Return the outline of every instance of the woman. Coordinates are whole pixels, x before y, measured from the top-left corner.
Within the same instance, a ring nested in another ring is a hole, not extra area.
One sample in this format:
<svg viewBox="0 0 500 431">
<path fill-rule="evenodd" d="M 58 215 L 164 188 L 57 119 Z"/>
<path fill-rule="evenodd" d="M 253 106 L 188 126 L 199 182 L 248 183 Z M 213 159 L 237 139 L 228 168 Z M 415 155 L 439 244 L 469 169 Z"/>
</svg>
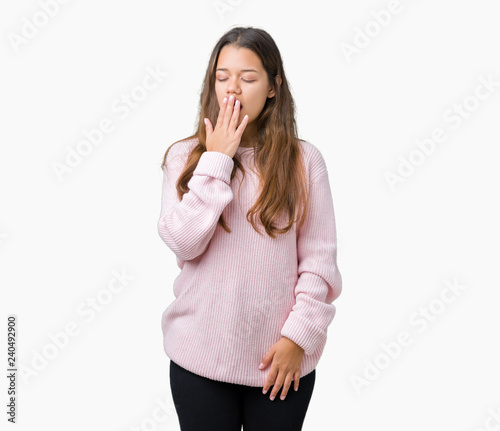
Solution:
<svg viewBox="0 0 500 431">
<path fill-rule="evenodd" d="M 243 424 L 245 431 L 301 430 L 315 383 L 316 367 L 325 346 L 327 329 L 335 314 L 334 300 L 341 294 L 342 280 L 336 261 L 336 231 L 333 204 L 325 161 L 316 146 L 297 138 L 294 107 L 279 51 L 272 37 L 262 29 L 237 27 L 223 35 L 212 51 L 204 81 L 197 133 L 172 144 L 165 153 L 162 165 L 163 173 L 162 206 L 158 226 L 159 235 L 175 254 L 181 271 L 174 283 L 175 300 L 163 311 L 162 324 L 165 352 L 170 359 L 170 380 L 173 399 L 182 430 L 240 430 Z"/>
</svg>

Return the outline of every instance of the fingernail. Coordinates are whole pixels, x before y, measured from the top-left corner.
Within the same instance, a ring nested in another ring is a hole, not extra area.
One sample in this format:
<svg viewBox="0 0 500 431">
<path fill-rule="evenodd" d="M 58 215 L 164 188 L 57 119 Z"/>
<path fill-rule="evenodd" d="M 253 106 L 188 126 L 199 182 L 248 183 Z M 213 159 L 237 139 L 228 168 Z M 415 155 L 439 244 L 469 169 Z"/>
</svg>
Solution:
<svg viewBox="0 0 500 431">
<path fill-rule="evenodd" d="M 262 393 L 264 394 L 268 393 L 266 392 L 268 391 L 263 389 Z"/>
<path fill-rule="evenodd" d="M 298 391 L 298 387 L 294 387 L 294 390 L 297 391 Z"/>
<path fill-rule="evenodd" d="M 235 98 L 234 97 L 232 94 L 229 98 L 230 102 L 231 101 Z"/>
<path fill-rule="evenodd" d="M 227 102 L 227 98 L 226 96 L 223 100 L 223 103 L 226 103 Z"/>
<path fill-rule="evenodd" d="M 285 399 L 285 396 L 281 396 L 280 399 L 283 400 Z"/>
<path fill-rule="evenodd" d="M 275 396 L 271 396 L 270 399 L 272 402 L 275 398 Z"/>
<path fill-rule="evenodd" d="M 263 363 L 262 363 L 259 365 L 259 369 L 261 369 L 263 367 Z"/>
</svg>

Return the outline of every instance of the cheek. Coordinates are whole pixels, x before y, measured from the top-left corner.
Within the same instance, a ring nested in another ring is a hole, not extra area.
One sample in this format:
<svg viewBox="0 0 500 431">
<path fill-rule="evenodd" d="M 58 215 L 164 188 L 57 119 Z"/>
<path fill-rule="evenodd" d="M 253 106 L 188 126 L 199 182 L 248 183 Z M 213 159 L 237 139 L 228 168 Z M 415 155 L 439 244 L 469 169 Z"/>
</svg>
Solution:
<svg viewBox="0 0 500 431">
<path fill-rule="evenodd" d="M 216 85 L 215 87 L 215 91 L 216 97 L 219 103 L 219 106 L 222 102 L 223 97 L 224 99 L 224 92 L 220 87 Z"/>
<path fill-rule="evenodd" d="M 263 88 L 259 88 L 258 93 L 256 96 L 256 100 L 260 101 L 259 102 L 259 104 L 264 105 L 267 99 L 268 91 L 268 87 L 266 86 L 261 87 Z"/>
<path fill-rule="evenodd" d="M 266 102 L 267 98 L 266 94 L 263 94 L 260 92 L 251 97 L 249 106 L 252 110 L 257 111 L 261 111 L 264 106 Z"/>
</svg>

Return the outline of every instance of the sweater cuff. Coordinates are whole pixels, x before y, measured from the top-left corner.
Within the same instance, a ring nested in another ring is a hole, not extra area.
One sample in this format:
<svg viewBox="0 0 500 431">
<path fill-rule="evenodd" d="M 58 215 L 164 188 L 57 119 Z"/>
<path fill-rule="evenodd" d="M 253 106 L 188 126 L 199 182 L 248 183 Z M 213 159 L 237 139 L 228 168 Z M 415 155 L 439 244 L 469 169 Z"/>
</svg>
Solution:
<svg viewBox="0 0 500 431">
<path fill-rule="evenodd" d="M 281 330 L 281 335 L 288 338 L 304 349 L 304 353 L 307 355 L 312 355 L 321 341 L 325 339 L 327 334 L 317 326 L 313 324 L 313 323 L 292 311 Z"/>
<path fill-rule="evenodd" d="M 223 181 L 229 185 L 231 175 L 234 165 L 234 160 L 226 154 L 218 151 L 205 151 L 201 156 L 198 162 L 197 166 L 193 172 L 193 175 L 203 175 L 213 177 Z"/>
</svg>

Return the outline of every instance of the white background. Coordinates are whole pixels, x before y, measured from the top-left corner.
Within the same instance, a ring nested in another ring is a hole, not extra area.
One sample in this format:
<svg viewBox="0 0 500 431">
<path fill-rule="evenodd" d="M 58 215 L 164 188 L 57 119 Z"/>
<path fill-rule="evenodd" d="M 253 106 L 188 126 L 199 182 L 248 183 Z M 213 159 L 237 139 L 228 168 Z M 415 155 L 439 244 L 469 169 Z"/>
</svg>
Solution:
<svg viewBox="0 0 500 431">
<path fill-rule="evenodd" d="M 179 430 L 171 399 L 167 357 L 163 351 L 160 317 L 173 298 L 172 284 L 179 271 L 173 254 L 159 238 L 156 225 L 160 210 L 162 156 L 170 144 L 194 132 L 201 86 L 211 50 L 219 38 L 233 26 L 256 26 L 270 32 L 280 49 L 297 108 L 300 137 L 318 146 L 327 161 L 337 221 L 338 263 L 345 284 L 317 371 L 316 385 L 303 428 L 307 431 L 334 430 L 476 430 L 487 424 L 498 430 L 500 415 L 499 322 L 499 150 L 500 75 L 498 1 L 401 0 L 396 13 L 380 13 L 389 7 L 385 1 L 162 1 L 68 1 L 50 18 L 42 7 L 47 1 L 2 2 L 0 16 L 1 34 L 0 268 L 3 372 L 7 375 L 7 314 L 18 316 L 18 360 L 24 371 L 18 375 L 18 429 L 89 430 Z M 96 128 L 105 117 L 112 119 L 115 129 L 59 181 L 53 167 L 84 139 L 82 130 Z M 122 119 L 112 109 L 113 103 L 136 91 L 149 69 L 159 68 L 168 75 Z M 416 140 L 428 139 L 437 127 L 446 132 L 446 139 L 418 159 Z M 104 295 L 115 270 L 134 277 L 115 294 Z M 411 154 L 417 165 L 392 188 L 387 180 L 388 171 L 395 175 Z M 79 332 L 54 352 L 51 334 L 61 334 L 72 321 Z M 78 311 L 95 297 L 104 301 L 92 319 Z M 445 119 L 459 105 L 465 106 L 460 124 Z M 49 17 L 17 45 L 29 24 Z M 393 346 L 402 331 L 412 343 L 398 349 Z M 481 101 L 474 96 L 483 79 L 495 84 L 480 89 Z M 7 379 L 3 379 L 1 400 L 7 404 Z M 447 290 L 451 283 L 461 288 L 455 296 Z M 392 358 L 385 353 L 383 344 L 393 345 Z M 234 4 L 218 14 L 216 5 Z M 341 46 L 357 48 L 349 57 Z M 360 32 L 371 34 L 363 47 Z M 423 307 L 430 309 L 427 319 L 420 316 Z M 41 351 L 52 357 L 41 362 Z M 444 291 L 449 304 L 439 299 Z M 386 26 L 376 23 L 386 17 Z"/>
</svg>

